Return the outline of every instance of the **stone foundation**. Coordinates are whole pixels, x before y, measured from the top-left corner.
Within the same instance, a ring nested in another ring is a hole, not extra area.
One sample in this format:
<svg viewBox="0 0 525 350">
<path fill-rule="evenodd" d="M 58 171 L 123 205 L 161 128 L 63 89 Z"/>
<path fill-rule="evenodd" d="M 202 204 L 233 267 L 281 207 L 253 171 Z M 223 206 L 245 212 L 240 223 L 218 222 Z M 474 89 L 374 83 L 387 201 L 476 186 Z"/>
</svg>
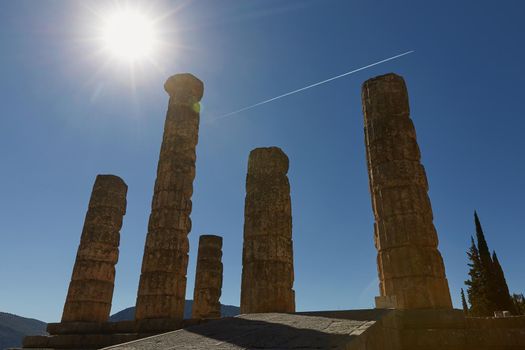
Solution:
<svg viewBox="0 0 525 350">
<path fill-rule="evenodd" d="M 199 350 L 218 349 L 223 350 L 256 349 L 278 350 L 297 349 L 309 350 L 320 349 L 362 350 L 525 350 L 525 316 L 500 319 L 486 318 L 465 318 L 461 310 L 414 310 L 372 309 L 364 310 L 305 312 L 292 314 L 272 313 L 249 314 L 231 318 L 225 318 L 167 333 L 109 348 L 116 350 L 178 350 L 188 349 Z"/>
<path fill-rule="evenodd" d="M 182 321 L 175 319 L 149 319 L 138 321 L 104 322 L 72 322 L 50 323 L 47 327 L 48 336 L 28 336 L 24 338 L 23 345 L 24 348 L 79 349 L 98 349 L 109 346 L 123 343 L 151 336 L 168 332 L 205 322 L 202 320 L 186 320 Z"/>
<path fill-rule="evenodd" d="M 502 318 L 466 318 L 461 310 L 414 310 L 372 309 L 365 310 L 305 312 L 290 314 L 269 313 L 244 315 L 206 322 L 191 320 L 150 320 L 109 323 L 96 323 L 74 322 L 47 325 L 50 336 L 33 336 L 24 338 L 24 348 L 87 349 L 97 349 L 106 346 L 128 342 L 110 347 L 116 350 L 148 350 L 211 349 L 232 350 L 249 348 L 264 349 L 299 349 L 395 350 L 525 350 L 525 316 Z M 150 336 L 148 339 L 137 340 Z"/>
<path fill-rule="evenodd" d="M 389 309 L 384 315 L 376 321 L 375 325 L 349 344 L 345 349 L 350 350 L 521 350 L 525 349 L 525 316 L 502 318 L 475 318 L 465 317 L 462 310 L 399 310 Z M 335 318 L 356 317 L 355 311 L 337 311 L 333 312 L 317 312 L 312 314 Z M 362 317 L 367 317 L 365 312 Z"/>
</svg>

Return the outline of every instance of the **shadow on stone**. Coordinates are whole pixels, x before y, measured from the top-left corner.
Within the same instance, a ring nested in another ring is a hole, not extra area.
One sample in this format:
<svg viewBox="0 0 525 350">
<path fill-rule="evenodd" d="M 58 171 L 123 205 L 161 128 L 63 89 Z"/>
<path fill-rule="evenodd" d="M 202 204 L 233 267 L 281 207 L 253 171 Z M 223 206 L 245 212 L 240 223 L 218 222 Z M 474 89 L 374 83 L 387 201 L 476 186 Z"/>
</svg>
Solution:
<svg viewBox="0 0 525 350">
<path fill-rule="evenodd" d="M 178 331 L 126 344 L 126 349 L 149 349 L 153 348 L 164 349 L 168 348 L 181 349 L 191 346 L 197 349 L 219 348 L 223 349 L 236 348 L 284 349 L 299 348 L 307 349 L 322 348 L 338 348 L 351 341 L 375 323 L 365 320 L 359 321 L 347 319 L 334 319 L 316 316 L 268 313 L 270 314 L 254 314 L 231 318 L 226 318 L 191 327 Z"/>
</svg>

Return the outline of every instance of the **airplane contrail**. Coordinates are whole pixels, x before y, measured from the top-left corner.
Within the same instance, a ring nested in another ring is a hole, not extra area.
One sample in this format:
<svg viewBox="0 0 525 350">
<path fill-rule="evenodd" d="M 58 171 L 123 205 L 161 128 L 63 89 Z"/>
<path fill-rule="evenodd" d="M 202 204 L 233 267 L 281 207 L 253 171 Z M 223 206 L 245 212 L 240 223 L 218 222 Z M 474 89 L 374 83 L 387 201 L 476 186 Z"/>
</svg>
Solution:
<svg viewBox="0 0 525 350">
<path fill-rule="evenodd" d="M 384 59 L 362 67 L 353 70 L 318 82 L 309 85 L 280 95 L 260 102 L 240 109 L 217 117 L 210 120 L 212 122 L 225 118 L 230 117 L 234 115 L 254 108 L 273 101 L 295 94 L 303 91 L 326 83 L 335 80 L 372 67 L 381 64 L 401 57 L 409 54 L 415 52 L 414 49 L 385 59 Z"/>
</svg>

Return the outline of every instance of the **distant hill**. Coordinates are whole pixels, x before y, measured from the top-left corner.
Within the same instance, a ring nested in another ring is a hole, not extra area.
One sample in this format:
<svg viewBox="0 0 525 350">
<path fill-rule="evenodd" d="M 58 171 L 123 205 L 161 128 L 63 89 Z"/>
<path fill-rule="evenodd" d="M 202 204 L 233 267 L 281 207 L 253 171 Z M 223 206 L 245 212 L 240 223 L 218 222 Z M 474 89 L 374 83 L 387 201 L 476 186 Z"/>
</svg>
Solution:
<svg viewBox="0 0 525 350">
<path fill-rule="evenodd" d="M 46 323 L 35 319 L 21 317 L 13 314 L 0 312 L 0 348 L 2 350 L 13 347 L 21 347 L 23 338 L 27 335 L 42 335 L 46 334 Z"/>
<path fill-rule="evenodd" d="M 135 312 L 135 307 L 129 307 L 112 315 L 109 321 L 114 322 L 128 320 L 133 320 Z M 228 317 L 235 316 L 240 314 L 240 308 L 236 306 L 228 305 L 221 305 L 221 317 Z M 184 314 L 185 319 L 191 318 L 191 313 L 193 302 L 193 300 L 186 300 Z"/>
</svg>

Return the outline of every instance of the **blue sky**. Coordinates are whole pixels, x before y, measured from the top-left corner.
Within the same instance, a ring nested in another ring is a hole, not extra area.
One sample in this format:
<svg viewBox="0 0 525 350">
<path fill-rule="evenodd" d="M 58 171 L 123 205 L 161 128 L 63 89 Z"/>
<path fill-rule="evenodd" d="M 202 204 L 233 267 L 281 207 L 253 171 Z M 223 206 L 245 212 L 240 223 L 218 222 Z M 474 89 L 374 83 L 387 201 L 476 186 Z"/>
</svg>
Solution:
<svg viewBox="0 0 525 350">
<path fill-rule="evenodd" d="M 525 126 L 523 109 L 525 48 L 523 44 L 525 5 L 522 1 L 356 1 L 346 0 L 156 1 L 150 10 L 161 17 L 162 39 L 171 44 L 155 57 L 156 65 L 144 63 L 134 69 L 133 79 L 127 66 L 98 54 L 91 37 L 97 28 L 93 9 L 102 11 L 108 4 L 101 2 L 16 0 L 0 2 L 0 284 L 0 310 L 54 322 L 60 318 L 93 181 L 97 174 L 113 173 L 122 177 L 129 186 L 127 212 L 122 230 L 113 311 L 134 305 L 160 144 L 168 97 L 161 86 L 169 75 L 189 71 L 205 82 L 194 196 L 187 297 L 192 298 L 198 235 L 217 234 L 224 236 L 224 277 L 222 303 L 239 305 L 245 172 L 249 150 L 262 146 L 279 146 L 289 155 L 292 196 L 297 310 L 372 308 L 374 296 L 378 294 L 372 215 L 365 158 L 360 86 L 367 78 L 393 71 L 405 77 L 410 93 L 411 110 L 429 180 L 435 220 L 455 307 L 460 307 L 459 290 L 467 276 L 466 250 L 474 230 L 473 211 L 477 208 L 490 248 L 496 249 L 512 292 L 525 292 L 524 264 Z M 413 54 L 211 124 L 212 118 L 306 85 L 409 50 L 416 50 Z"/>
</svg>

